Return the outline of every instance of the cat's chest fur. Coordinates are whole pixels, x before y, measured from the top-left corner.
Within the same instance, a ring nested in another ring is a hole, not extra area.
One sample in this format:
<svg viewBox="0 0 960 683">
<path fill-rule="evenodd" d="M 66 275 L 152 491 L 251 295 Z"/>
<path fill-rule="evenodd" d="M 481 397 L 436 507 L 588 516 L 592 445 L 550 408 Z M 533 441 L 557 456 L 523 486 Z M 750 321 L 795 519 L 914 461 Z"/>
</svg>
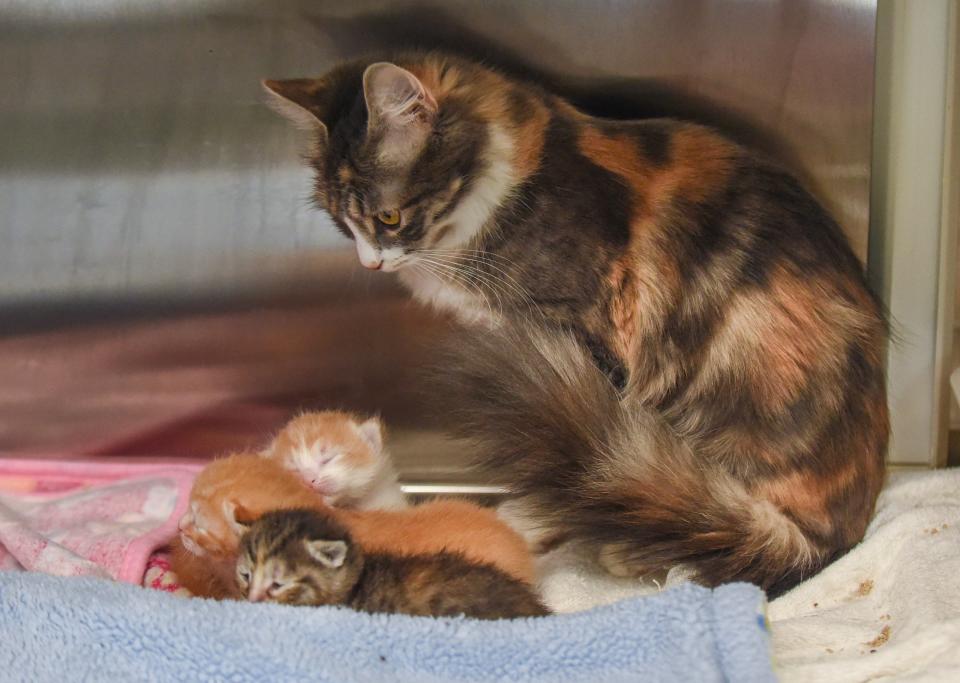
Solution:
<svg viewBox="0 0 960 683">
<path fill-rule="evenodd" d="M 483 296 L 447 282 L 440 277 L 414 269 L 406 269 L 398 273 L 399 279 L 411 292 L 415 299 L 438 310 L 455 314 L 462 322 L 470 324 L 483 323 L 496 326 L 500 317 L 495 309 L 496 299 L 491 303 Z"/>
</svg>

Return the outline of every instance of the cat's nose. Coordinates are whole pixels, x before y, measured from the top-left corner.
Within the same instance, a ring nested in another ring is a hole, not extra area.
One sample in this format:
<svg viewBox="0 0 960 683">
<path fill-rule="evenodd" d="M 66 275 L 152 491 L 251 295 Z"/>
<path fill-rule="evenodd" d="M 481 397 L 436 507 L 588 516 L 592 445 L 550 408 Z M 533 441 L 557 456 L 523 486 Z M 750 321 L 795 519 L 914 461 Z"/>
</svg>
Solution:
<svg viewBox="0 0 960 683">
<path fill-rule="evenodd" d="M 367 268 L 373 270 L 379 270 L 383 264 L 383 258 L 380 248 L 368 242 L 366 238 L 354 232 L 356 246 L 358 257 L 362 265 Z"/>
</svg>

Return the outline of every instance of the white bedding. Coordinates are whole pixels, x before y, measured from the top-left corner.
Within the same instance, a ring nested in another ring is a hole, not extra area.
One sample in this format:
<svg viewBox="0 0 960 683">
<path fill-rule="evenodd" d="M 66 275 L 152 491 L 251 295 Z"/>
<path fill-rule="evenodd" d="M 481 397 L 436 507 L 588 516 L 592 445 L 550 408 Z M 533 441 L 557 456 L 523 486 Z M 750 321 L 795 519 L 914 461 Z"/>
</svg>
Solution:
<svg viewBox="0 0 960 683">
<path fill-rule="evenodd" d="M 809 682 L 912 681 L 960 681 L 960 469 L 930 472 L 894 473 L 881 495 L 876 514 L 862 543 L 821 573 L 768 605 L 777 673 L 785 683 Z M 541 558 L 542 587 L 547 603 L 558 611 L 575 611 L 627 597 L 659 590 L 657 583 L 610 578 L 568 545 Z M 664 586 L 684 580 L 681 572 L 674 572 L 664 581 Z"/>
</svg>

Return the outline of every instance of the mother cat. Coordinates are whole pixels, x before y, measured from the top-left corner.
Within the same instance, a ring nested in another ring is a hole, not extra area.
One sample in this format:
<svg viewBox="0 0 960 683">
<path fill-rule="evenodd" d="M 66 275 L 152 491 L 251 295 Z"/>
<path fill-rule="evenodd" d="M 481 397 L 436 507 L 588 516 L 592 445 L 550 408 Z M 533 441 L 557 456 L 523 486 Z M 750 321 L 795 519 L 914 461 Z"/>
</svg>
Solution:
<svg viewBox="0 0 960 683">
<path fill-rule="evenodd" d="M 588 116 L 557 96 L 465 60 L 437 54 L 409 54 L 388 62 L 348 62 L 320 78 L 264 82 L 282 110 L 317 133 L 311 162 L 316 173 L 316 201 L 355 242 L 360 261 L 368 268 L 396 272 L 417 298 L 469 319 L 487 321 L 444 371 L 448 390 L 462 413 L 465 432 L 484 446 L 485 461 L 527 503 L 540 524 L 596 547 L 601 562 L 615 574 L 639 574 L 680 563 L 688 566 L 707 584 L 746 579 L 778 594 L 821 568 L 861 539 L 882 483 L 889 427 L 882 364 L 887 325 L 839 228 L 819 204 L 784 170 L 705 127 L 672 120 L 612 121 Z"/>
</svg>

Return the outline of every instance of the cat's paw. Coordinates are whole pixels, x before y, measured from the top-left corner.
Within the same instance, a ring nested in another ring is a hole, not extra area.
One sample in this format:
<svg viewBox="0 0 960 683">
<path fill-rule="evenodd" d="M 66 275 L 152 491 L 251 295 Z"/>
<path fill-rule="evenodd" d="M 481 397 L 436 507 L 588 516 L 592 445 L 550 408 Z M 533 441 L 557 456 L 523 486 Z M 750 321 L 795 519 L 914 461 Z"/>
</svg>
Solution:
<svg viewBox="0 0 960 683">
<path fill-rule="evenodd" d="M 625 546 L 622 544 L 607 544 L 600 547 L 597 558 L 599 565 L 606 571 L 613 576 L 624 578 L 635 578 L 642 576 L 642 572 L 638 572 L 634 564 L 630 562 L 625 553 Z"/>
<path fill-rule="evenodd" d="M 498 517 L 521 535 L 527 543 L 532 553 L 538 555 L 548 552 L 567 540 L 565 536 L 557 532 L 534 518 L 526 504 L 519 500 L 506 500 L 498 506 L 496 510 Z"/>
<path fill-rule="evenodd" d="M 664 568 L 656 568 L 638 561 L 631 551 L 634 546 L 624 543 L 611 543 L 600 546 L 597 558 L 598 564 L 608 573 L 615 577 L 629 579 L 642 579 L 658 586 L 664 586 L 668 580 L 668 571 Z"/>
</svg>

